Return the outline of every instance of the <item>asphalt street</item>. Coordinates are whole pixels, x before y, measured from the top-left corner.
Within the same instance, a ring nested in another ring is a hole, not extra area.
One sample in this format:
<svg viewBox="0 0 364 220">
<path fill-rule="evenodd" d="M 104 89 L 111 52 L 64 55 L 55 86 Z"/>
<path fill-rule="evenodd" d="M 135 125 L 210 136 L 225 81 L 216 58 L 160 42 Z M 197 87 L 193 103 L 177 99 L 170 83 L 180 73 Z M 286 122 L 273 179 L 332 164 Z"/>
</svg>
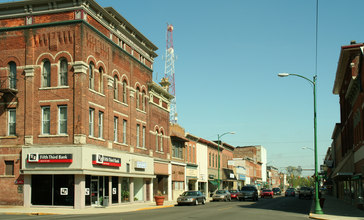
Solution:
<svg viewBox="0 0 364 220">
<path fill-rule="evenodd" d="M 176 206 L 168 208 L 151 210 L 140 211 L 124 213 L 84 215 L 53 215 L 37 216 L 15 215 L 6 215 L 0 216 L 0 219 L 15 220 L 40 219 L 50 219 L 54 220 L 58 219 L 73 220 L 138 220 L 146 219 L 151 220 L 169 219 L 167 220 L 195 219 L 206 219 L 210 220 L 233 219 L 240 219 L 268 220 L 275 219 L 284 220 L 307 219 L 310 209 L 312 200 L 303 200 L 296 197 L 276 197 L 272 199 L 259 199 L 258 202 L 248 201 L 216 202 L 210 202 L 205 205 L 191 206 Z"/>
</svg>

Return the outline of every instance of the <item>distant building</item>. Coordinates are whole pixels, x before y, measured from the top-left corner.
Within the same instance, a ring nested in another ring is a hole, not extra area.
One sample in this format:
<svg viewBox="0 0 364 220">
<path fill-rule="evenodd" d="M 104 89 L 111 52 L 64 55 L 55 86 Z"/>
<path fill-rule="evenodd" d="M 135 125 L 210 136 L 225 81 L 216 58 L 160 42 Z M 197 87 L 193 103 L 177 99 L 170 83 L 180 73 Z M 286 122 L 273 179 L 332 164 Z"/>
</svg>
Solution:
<svg viewBox="0 0 364 220">
<path fill-rule="evenodd" d="M 237 146 L 234 151 L 234 158 L 243 158 L 247 157 L 252 159 L 261 164 L 260 169 L 261 171 L 259 175 L 259 178 L 257 178 L 257 183 L 255 183 L 259 186 L 261 186 L 265 184 L 267 180 L 267 153 L 266 149 L 262 146 L 258 145 L 254 146 Z"/>
</svg>

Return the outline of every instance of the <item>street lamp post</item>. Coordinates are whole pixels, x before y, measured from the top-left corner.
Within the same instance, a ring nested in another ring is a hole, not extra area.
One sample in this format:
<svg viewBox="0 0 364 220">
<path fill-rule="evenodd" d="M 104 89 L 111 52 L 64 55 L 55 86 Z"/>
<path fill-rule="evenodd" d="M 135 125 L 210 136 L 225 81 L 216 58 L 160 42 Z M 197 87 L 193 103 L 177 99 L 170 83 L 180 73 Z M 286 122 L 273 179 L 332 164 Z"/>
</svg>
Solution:
<svg viewBox="0 0 364 220">
<path fill-rule="evenodd" d="M 220 141 L 221 137 L 227 134 L 235 134 L 235 132 L 227 132 L 225 133 L 224 133 L 220 135 L 218 133 L 218 142 L 217 140 L 218 144 L 218 189 L 220 189 L 220 156 L 219 152 L 220 148 Z"/>
<path fill-rule="evenodd" d="M 313 90 L 314 108 L 314 152 L 315 172 L 315 213 L 318 214 L 323 214 L 323 212 L 320 206 L 319 199 L 319 186 L 318 171 L 317 152 L 317 121 L 316 116 L 317 118 L 316 111 L 316 83 L 317 75 L 313 75 L 313 81 L 308 78 L 297 74 L 283 73 L 279 73 L 278 76 L 281 77 L 285 77 L 290 76 L 290 75 L 299 77 L 304 79 L 310 82 L 313 86 Z"/>
</svg>

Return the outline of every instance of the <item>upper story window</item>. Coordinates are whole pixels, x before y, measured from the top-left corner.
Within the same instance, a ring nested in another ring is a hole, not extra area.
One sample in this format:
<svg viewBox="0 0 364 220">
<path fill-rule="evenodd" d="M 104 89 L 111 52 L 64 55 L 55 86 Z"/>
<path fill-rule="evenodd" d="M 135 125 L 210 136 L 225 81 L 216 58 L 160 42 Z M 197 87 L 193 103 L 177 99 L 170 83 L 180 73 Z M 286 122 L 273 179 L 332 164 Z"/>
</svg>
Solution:
<svg viewBox="0 0 364 220">
<path fill-rule="evenodd" d="M 11 136 L 15 136 L 16 134 L 16 109 L 8 109 L 8 135 Z"/>
<path fill-rule="evenodd" d="M 50 134 L 50 107 L 48 106 L 43 106 L 42 109 L 42 134 Z"/>
<path fill-rule="evenodd" d="M 146 137 L 146 128 L 144 125 L 142 128 L 142 146 L 144 149 L 146 145 L 146 141 L 145 143 L 146 139 L 145 141 Z"/>
<path fill-rule="evenodd" d="M 91 108 L 89 110 L 89 136 L 94 136 L 94 114 L 95 110 Z"/>
<path fill-rule="evenodd" d="M 163 152 L 164 151 L 163 146 L 163 132 L 161 132 L 160 137 L 160 151 Z"/>
<path fill-rule="evenodd" d="M 136 147 L 140 147 L 140 126 L 141 125 L 137 124 L 136 131 Z"/>
<path fill-rule="evenodd" d="M 172 143 L 172 157 L 183 159 L 183 153 L 184 143 L 182 142 L 173 140 Z"/>
<path fill-rule="evenodd" d="M 99 70 L 99 92 L 103 94 L 104 93 L 103 78 L 104 71 L 102 67 L 100 67 Z"/>
<path fill-rule="evenodd" d="M 66 59 L 61 59 L 60 62 L 59 80 L 59 85 L 62 86 L 67 86 L 68 84 L 68 63 Z"/>
<path fill-rule="evenodd" d="M 126 80 L 123 80 L 123 84 L 122 82 L 123 86 L 123 98 L 122 102 L 125 103 L 127 103 L 127 84 Z"/>
<path fill-rule="evenodd" d="M 42 69 L 42 87 L 50 87 L 51 85 L 51 64 L 49 60 L 47 59 L 46 58 L 43 62 Z"/>
<path fill-rule="evenodd" d="M 210 168 L 212 164 L 211 163 L 212 158 L 211 157 L 211 151 L 209 154 L 209 166 Z"/>
<path fill-rule="evenodd" d="M 126 144 L 127 142 L 127 122 L 124 118 L 123 123 L 123 144 Z"/>
<path fill-rule="evenodd" d="M 118 90 L 119 92 L 118 87 L 118 78 L 115 74 L 114 79 L 114 89 L 113 87 L 114 91 L 114 99 L 117 100 L 118 100 Z"/>
<path fill-rule="evenodd" d="M 99 138 L 103 138 L 103 126 L 104 128 L 103 123 L 103 117 L 104 113 L 100 111 L 99 114 L 98 128 L 99 134 Z"/>
<path fill-rule="evenodd" d="M 15 62 L 11 61 L 8 65 L 9 69 L 9 88 L 14 89 L 18 88 L 17 87 L 16 83 L 17 81 L 16 70 L 16 66 Z"/>
<path fill-rule="evenodd" d="M 118 142 L 118 117 L 115 116 L 114 119 L 114 141 L 117 142 Z"/>
<path fill-rule="evenodd" d="M 139 109 L 140 107 L 140 91 L 139 87 L 137 87 L 136 92 L 136 108 Z"/>
<path fill-rule="evenodd" d="M 90 62 L 89 67 L 89 88 L 93 90 L 94 90 L 94 66 L 93 62 Z"/>
<path fill-rule="evenodd" d="M 146 101 L 147 103 L 146 99 L 147 100 L 145 91 L 143 89 L 142 96 L 142 110 L 145 111 L 146 111 Z"/>
<path fill-rule="evenodd" d="M 67 106 L 60 106 L 58 107 L 59 109 L 59 115 L 58 132 L 60 134 L 67 134 Z"/>
</svg>

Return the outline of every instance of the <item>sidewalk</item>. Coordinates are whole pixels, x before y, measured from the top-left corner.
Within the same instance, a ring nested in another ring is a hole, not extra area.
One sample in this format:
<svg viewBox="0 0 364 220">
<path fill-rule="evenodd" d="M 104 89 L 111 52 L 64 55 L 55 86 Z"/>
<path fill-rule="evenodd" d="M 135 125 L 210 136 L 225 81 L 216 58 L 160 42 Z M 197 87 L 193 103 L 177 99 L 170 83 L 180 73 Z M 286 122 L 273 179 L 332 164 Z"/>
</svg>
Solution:
<svg viewBox="0 0 364 220">
<path fill-rule="evenodd" d="M 176 201 L 164 201 L 164 206 L 156 206 L 156 202 L 140 202 L 128 203 L 117 205 L 110 206 L 106 207 L 87 207 L 83 209 L 74 209 L 70 207 L 43 207 L 37 206 L 29 208 L 25 208 L 21 206 L 0 206 L 0 214 L 4 215 L 66 215 L 89 214 L 93 214 L 112 213 L 129 212 L 145 210 L 165 208 L 172 207 L 177 204 Z"/>
<path fill-rule="evenodd" d="M 324 195 L 323 198 L 325 198 L 323 209 L 324 214 L 314 214 L 315 210 L 315 203 L 313 199 L 311 209 L 309 216 L 309 218 L 313 219 L 332 220 L 364 220 L 364 211 L 357 208 L 343 201 L 338 199 L 334 196 Z"/>
</svg>

